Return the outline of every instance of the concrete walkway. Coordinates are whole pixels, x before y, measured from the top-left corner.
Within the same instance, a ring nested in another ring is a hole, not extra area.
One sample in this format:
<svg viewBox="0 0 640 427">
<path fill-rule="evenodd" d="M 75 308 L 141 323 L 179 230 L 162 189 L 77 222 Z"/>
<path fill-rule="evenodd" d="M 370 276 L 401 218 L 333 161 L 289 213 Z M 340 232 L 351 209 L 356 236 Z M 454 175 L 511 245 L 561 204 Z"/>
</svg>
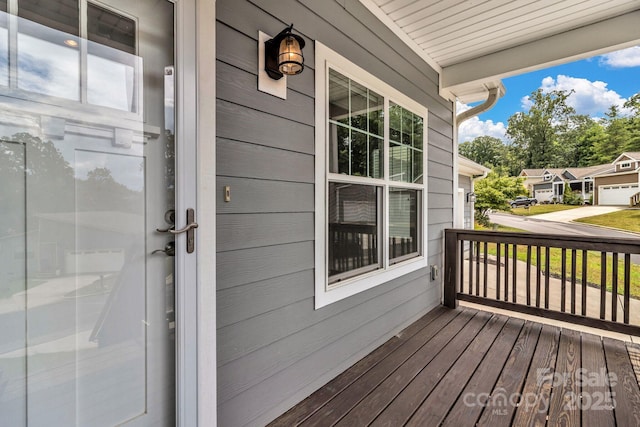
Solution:
<svg viewBox="0 0 640 427">
<path fill-rule="evenodd" d="M 541 220 L 561 222 L 569 222 L 581 218 L 599 215 L 623 210 L 627 207 L 619 206 L 586 206 L 577 208 L 537 215 L 530 216 L 529 218 Z"/>
</svg>

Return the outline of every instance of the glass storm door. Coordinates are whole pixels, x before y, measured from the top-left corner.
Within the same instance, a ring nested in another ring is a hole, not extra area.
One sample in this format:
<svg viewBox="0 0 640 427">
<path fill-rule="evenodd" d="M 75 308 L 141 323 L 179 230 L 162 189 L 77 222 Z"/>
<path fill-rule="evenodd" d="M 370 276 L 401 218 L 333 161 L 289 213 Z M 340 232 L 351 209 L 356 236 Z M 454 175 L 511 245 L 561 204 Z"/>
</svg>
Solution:
<svg viewBox="0 0 640 427">
<path fill-rule="evenodd" d="M 174 203 L 174 109 L 173 94 L 174 35 L 174 4 L 166 0 L 0 0 L 0 426 L 53 426 L 175 425 L 175 384 L 174 263 L 171 234 L 155 232 L 156 228 L 170 228 Z"/>
</svg>

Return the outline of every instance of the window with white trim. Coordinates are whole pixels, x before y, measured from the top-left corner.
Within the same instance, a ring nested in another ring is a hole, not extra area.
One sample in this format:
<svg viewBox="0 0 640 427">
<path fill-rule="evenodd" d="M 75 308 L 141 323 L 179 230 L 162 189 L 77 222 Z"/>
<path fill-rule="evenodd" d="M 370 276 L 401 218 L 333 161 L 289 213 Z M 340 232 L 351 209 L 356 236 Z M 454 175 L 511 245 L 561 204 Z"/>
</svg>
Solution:
<svg viewBox="0 0 640 427">
<path fill-rule="evenodd" d="M 620 164 L 620 168 L 623 169 L 631 168 L 631 162 L 629 161 L 625 161 L 627 162 L 621 162 Z"/>
<path fill-rule="evenodd" d="M 427 109 L 316 41 L 316 308 L 321 307 L 426 266 L 426 190 L 425 185 Z"/>
</svg>

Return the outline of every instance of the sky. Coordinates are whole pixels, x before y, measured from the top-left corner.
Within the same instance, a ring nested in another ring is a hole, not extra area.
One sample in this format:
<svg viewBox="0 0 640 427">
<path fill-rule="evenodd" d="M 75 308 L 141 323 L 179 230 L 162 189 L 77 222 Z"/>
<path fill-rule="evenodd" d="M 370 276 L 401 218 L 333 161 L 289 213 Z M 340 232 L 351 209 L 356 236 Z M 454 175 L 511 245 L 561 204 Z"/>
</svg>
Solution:
<svg viewBox="0 0 640 427">
<path fill-rule="evenodd" d="M 618 105 L 623 110 L 622 105 L 630 97 L 640 91 L 640 45 L 630 48 L 517 76 L 502 79 L 507 92 L 493 108 L 462 123 L 458 131 L 459 142 L 470 141 L 479 136 L 486 135 L 493 136 L 508 141 L 505 135 L 508 118 L 517 112 L 528 111 L 529 105 L 528 95 L 540 88 L 546 91 L 557 89 L 576 91 L 568 99 L 568 104 L 574 108 L 578 114 L 585 114 L 597 118 L 602 117 L 612 104 Z M 458 104 L 458 112 L 470 108 L 463 104 Z"/>
</svg>

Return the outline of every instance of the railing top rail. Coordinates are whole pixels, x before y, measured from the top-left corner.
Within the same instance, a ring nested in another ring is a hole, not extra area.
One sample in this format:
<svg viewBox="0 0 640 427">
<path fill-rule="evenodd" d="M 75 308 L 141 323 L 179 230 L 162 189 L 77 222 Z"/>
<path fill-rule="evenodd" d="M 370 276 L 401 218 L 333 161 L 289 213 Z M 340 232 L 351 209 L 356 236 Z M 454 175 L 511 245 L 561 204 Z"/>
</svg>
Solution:
<svg viewBox="0 0 640 427">
<path fill-rule="evenodd" d="M 555 234 L 520 232 L 482 231 L 478 230 L 458 229 L 445 229 L 445 235 L 455 235 L 457 240 L 482 241 L 482 242 L 515 244 L 529 246 L 538 246 L 560 248 L 587 250 L 606 252 L 613 252 L 635 254 L 640 254 L 640 236 L 636 238 L 616 238 L 593 236 L 559 235 Z"/>
</svg>

